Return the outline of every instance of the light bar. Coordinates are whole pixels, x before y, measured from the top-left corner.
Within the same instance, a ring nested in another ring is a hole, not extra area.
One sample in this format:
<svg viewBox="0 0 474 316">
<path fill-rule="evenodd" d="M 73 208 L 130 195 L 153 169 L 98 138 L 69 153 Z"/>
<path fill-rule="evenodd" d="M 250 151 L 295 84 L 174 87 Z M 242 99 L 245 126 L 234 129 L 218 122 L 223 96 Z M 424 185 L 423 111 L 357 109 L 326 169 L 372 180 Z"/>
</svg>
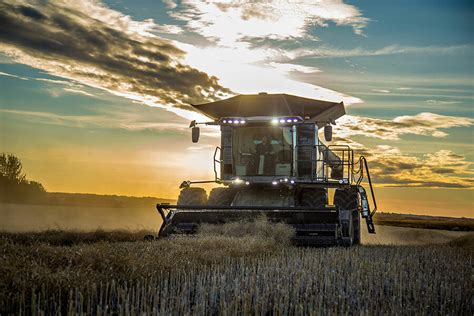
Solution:
<svg viewBox="0 0 474 316">
<path fill-rule="evenodd" d="M 245 124 L 248 122 L 253 123 L 257 123 L 264 122 L 270 119 L 270 123 L 274 125 L 285 124 L 283 125 L 288 125 L 304 121 L 301 117 L 278 117 L 268 118 L 264 117 L 260 118 L 247 118 L 249 119 L 242 117 L 224 117 L 226 118 L 221 118 L 219 122 L 222 124 L 229 124 L 234 125 Z"/>
<path fill-rule="evenodd" d="M 303 120 L 299 117 L 276 117 L 271 119 L 271 123 L 274 125 L 281 124 L 296 123 L 301 121 Z"/>
<path fill-rule="evenodd" d="M 235 125 L 240 124 L 245 124 L 246 122 L 246 120 L 244 118 L 234 117 L 230 118 L 225 118 L 221 119 L 221 123 L 224 124 L 231 124 Z"/>
</svg>

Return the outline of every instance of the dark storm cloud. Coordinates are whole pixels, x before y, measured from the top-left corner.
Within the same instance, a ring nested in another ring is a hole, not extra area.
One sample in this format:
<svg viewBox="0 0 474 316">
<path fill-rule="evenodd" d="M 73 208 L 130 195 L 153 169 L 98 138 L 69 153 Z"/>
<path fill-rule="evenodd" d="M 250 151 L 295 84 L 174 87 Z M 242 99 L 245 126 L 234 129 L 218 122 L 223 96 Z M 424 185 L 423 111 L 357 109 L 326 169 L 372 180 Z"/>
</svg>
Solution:
<svg viewBox="0 0 474 316">
<path fill-rule="evenodd" d="M 82 82 L 120 94 L 133 95 L 180 107 L 186 107 L 184 104 L 213 100 L 230 91 L 219 84 L 218 79 L 181 62 L 184 52 L 168 41 L 148 33 L 144 34 L 136 30 L 143 26 L 127 17 L 94 2 L 69 3 L 51 1 L 47 2 L 39 1 L 21 5 L 4 1 L 0 5 L 0 48 L 9 53 L 20 53 L 20 57 L 16 56 L 19 61 L 64 77 L 72 78 Z M 103 17 L 97 16 L 97 11 L 103 12 Z"/>
<path fill-rule="evenodd" d="M 32 18 L 38 20 L 44 19 L 45 17 L 42 13 L 33 8 L 26 6 L 19 6 L 19 10 L 24 16 Z"/>
</svg>

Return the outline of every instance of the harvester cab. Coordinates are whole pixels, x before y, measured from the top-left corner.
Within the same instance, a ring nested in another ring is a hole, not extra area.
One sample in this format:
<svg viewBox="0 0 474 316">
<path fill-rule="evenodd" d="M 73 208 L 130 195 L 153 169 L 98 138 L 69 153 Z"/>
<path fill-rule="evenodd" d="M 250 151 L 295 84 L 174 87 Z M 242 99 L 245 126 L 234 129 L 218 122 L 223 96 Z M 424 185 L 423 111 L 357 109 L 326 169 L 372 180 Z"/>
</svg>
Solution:
<svg viewBox="0 0 474 316">
<path fill-rule="evenodd" d="M 301 245 L 315 245 L 336 244 L 349 246 L 360 243 L 360 218 L 365 219 L 369 233 L 375 233 L 372 218 L 377 208 L 368 166 L 364 157 L 355 159 L 352 149 L 346 145 L 326 145 L 318 138 L 318 130 L 324 129 L 324 137 L 327 142 L 332 141 L 332 126 L 338 118 L 345 114 L 344 104 L 298 97 L 293 95 L 260 93 L 256 95 L 240 95 L 220 101 L 192 106 L 198 111 L 210 118 L 209 122 L 191 122 L 192 142 L 199 142 L 199 124 L 220 126 L 221 144 L 214 151 L 214 179 L 207 181 L 186 181 L 182 183 L 177 205 L 158 204 L 157 208 L 164 221 L 157 236 L 161 237 L 176 233 L 195 233 L 201 223 L 221 224 L 226 222 L 265 216 L 269 221 L 286 223 L 295 229 L 294 242 Z M 211 182 L 222 185 L 211 190 L 208 197 L 204 189 L 195 185 Z M 370 210 L 367 192 L 361 184 L 365 177 L 368 183 L 374 208 Z M 334 197 L 331 204 L 328 199 L 328 189 L 334 190 Z"/>
</svg>

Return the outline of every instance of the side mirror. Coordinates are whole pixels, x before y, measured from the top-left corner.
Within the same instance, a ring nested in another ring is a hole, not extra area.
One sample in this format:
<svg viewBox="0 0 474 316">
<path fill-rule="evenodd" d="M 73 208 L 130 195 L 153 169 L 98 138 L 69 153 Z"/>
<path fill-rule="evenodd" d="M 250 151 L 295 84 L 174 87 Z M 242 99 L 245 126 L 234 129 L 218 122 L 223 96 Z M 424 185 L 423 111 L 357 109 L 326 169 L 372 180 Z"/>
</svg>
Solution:
<svg viewBox="0 0 474 316">
<path fill-rule="evenodd" d="M 332 126 L 330 125 L 326 125 L 324 128 L 324 132 L 325 140 L 329 142 L 332 141 Z"/>
<path fill-rule="evenodd" d="M 199 140 L 200 132 L 200 128 L 196 126 L 195 126 L 193 127 L 192 128 L 192 141 L 193 143 L 197 143 Z"/>
</svg>

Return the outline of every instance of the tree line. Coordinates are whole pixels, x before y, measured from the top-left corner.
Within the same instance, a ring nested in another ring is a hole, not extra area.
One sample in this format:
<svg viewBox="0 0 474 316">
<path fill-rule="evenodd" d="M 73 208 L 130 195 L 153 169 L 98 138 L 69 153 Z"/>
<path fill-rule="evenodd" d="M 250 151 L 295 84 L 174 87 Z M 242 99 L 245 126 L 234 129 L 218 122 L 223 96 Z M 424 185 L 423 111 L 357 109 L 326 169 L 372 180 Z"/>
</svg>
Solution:
<svg viewBox="0 0 474 316">
<path fill-rule="evenodd" d="M 23 171 L 23 166 L 19 158 L 12 154 L 1 153 L 0 156 L 0 202 L 20 202 L 40 200 L 45 196 L 46 191 L 42 184 L 38 182 L 26 179 L 26 175 Z"/>
</svg>

